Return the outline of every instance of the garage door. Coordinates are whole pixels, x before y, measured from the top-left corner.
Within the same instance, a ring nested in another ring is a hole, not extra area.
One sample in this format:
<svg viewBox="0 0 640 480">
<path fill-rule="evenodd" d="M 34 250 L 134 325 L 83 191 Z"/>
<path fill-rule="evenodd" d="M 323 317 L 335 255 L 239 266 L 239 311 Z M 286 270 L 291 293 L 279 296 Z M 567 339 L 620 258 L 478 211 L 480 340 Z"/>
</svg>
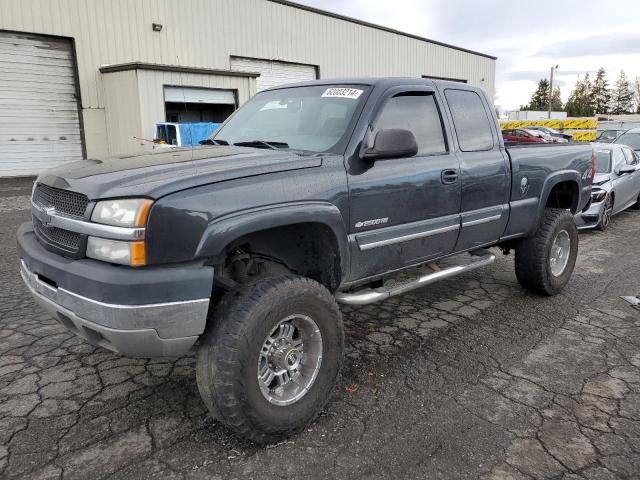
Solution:
<svg viewBox="0 0 640 480">
<path fill-rule="evenodd" d="M 164 86 L 164 92 L 165 102 L 205 103 L 212 104 L 228 104 L 235 105 L 236 102 L 233 90 L 212 89 L 189 87 L 180 87 Z"/>
<path fill-rule="evenodd" d="M 0 32 L 0 176 L 23 176 L 36 175 L 51 167 L 82 159 L 82 146 L 72 53 L 70 41 L 33 36 Z"/>
<path fill-rule="evenodd" d="M 231 70 L 251 72 L 257 72 L 261 74 L 257 79 L 257 90 L 259 91 L 276 86 L 310 80 L 313 80 L 317 78 L 315 66 L 267 60 L 259 60 L 241 57 L 231 57 L 230 66 Z"/>
</svg>

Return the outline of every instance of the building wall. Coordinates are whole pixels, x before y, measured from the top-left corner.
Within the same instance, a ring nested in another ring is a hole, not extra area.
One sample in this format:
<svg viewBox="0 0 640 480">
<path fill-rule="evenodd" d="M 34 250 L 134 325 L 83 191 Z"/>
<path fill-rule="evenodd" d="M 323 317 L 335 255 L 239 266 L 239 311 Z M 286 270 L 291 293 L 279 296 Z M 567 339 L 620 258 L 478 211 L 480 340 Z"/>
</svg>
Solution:
<svg viewBox="0 0 640 480">
<path fill-rule="evenodd" d="M 134 61 L 216 69 L 229 69 L 231 55 L 290 61 L 318 65 L 321 78 L 340 76 L 425 75 L 467 79 L 470 84 L 482 86 L 492 98 L 494 93 L 495 59 L 459 50 L 265 0 L 97 0 L 0 0 L 0 29 L 72 37 L 75 41 L 87 151 L 90 156 L 109 153 L 105 111 L 103 76 L 99 71 L 100 65 L 125 63 Z M 163 24 L 162 32 L 153 32 L 153 22 Z"/>
<path fill-rule="evenodd" d="M 102 80 L 106 102 L 105 115 L 105 121 L 107 128 L 109 151 L 113 154 L 124 153 L 137 150 L 141 140 L 136 140 L 134 136 L 144 138 L 142 132 L 142 121 L 140 113 L 140 95 L 138 83 L 138 70 L 128 70 L 104 75 Z"/>
<path fill-rule="evenodd" d="M 250 77 L 235 77 L 218 75 L 130 69 L 123 71 L 105 73 L 102 80 L 105 98 L 105 113 L 108 135 L 109 150 L 113 155 L 143 150 L 151 145 L 147 140 L 154 139 L 156 122 L 164 120 L 164 86 L 183 86 L 209 88 L 216 88 L 235 91 L 238 104 L 246 102 L 256 92 L 255 79 Z"/>
</svg>

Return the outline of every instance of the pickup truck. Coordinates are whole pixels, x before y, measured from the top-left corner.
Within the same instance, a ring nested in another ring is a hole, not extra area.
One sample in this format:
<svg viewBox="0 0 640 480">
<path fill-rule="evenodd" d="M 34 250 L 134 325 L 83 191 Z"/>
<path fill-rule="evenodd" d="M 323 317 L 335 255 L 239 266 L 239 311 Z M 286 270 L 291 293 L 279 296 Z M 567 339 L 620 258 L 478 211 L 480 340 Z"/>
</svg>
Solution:
<svg viewBox="0 0 640 480">
<path fill-rule="evenodd" d="M 343 322 L 338 304 L 365 305 L 492 263 L 496 257 L 488 247 L 515 252 L 515 273 L 520 284 L 536 294 L 557 295 L 571 278 L 579 247 L 574 216 L 589 204 L 595 162 L 590 144 L 505 147 L 491 104 L 481 89 L 457 83 L 411 78 L 316 80 L 261 92 L 231 116 L 203 146 L 103 160 L 90 159 L 44 173 L 36 179 L 32 195 L 32 222 L 22 225 L 17 234 L 21 274 L 32 295 L 63 325 L 88 341 L 125 355 L 151 357 L 184 355 L 197 344 L 196 378 L 201 396 L 213 415 L 241 435 L 261 443 L 276 441 L 307 426 L 327 402 L 343 361 Z M 460 254 L 460 264 L 428 273 L 415 267 Z M 402 281 L 388 281 L 403 270 Z"/>
</svg>

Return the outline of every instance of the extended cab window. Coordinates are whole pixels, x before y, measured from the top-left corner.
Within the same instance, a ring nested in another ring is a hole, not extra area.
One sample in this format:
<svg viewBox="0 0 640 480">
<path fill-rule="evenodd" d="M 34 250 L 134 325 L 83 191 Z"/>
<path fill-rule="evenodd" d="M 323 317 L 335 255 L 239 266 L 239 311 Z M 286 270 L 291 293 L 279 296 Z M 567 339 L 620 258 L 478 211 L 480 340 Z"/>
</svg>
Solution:
<svg viewBox="0 0 640 480">
<path fill-rule="evenodd" d="M 461 151 L 481 151 L 493 149 L 494 144 L 490 120 L 479 95 L 473 91 L 469 91 L 450 89 L 446 89 L 445 95 L 452 114 L 455 129 Z M 524 136 L 520 134 L 517 136 Z"/>
<path fill-rule="evenodd" d="M 383 129 L 408 129 L 415 135 L 419 155 L 439 154 L 447 151 L 441 119 L 433 95 L 421 92 L 407 92 L 392 97 L 387 100 L 375 123 L 374 130 L 374 137 L 377 132 Z"/>
</svg>

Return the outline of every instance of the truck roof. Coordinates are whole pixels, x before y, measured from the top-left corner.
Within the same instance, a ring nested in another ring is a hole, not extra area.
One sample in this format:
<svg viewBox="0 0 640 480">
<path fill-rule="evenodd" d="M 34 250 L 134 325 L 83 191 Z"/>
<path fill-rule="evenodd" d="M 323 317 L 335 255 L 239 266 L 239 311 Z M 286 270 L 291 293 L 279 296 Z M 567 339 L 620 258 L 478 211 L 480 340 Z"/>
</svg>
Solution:
<svg viewBox="0 0 640 480">
<path fill-rule="evenodd" d="M 404 85 L 423 85 L 433 87 L 437 85 L 462 89 L 480 91 L 481 89 L 466 83 L 444 80 L 416 77 L 339 77 L 337 78 L 330 78 L 313 80 L 283 85 L 270 88 L 264 91 L 271 91 L 286 88 L 319 85 L 363 85 L 386 88 Z"/>
</svg>

